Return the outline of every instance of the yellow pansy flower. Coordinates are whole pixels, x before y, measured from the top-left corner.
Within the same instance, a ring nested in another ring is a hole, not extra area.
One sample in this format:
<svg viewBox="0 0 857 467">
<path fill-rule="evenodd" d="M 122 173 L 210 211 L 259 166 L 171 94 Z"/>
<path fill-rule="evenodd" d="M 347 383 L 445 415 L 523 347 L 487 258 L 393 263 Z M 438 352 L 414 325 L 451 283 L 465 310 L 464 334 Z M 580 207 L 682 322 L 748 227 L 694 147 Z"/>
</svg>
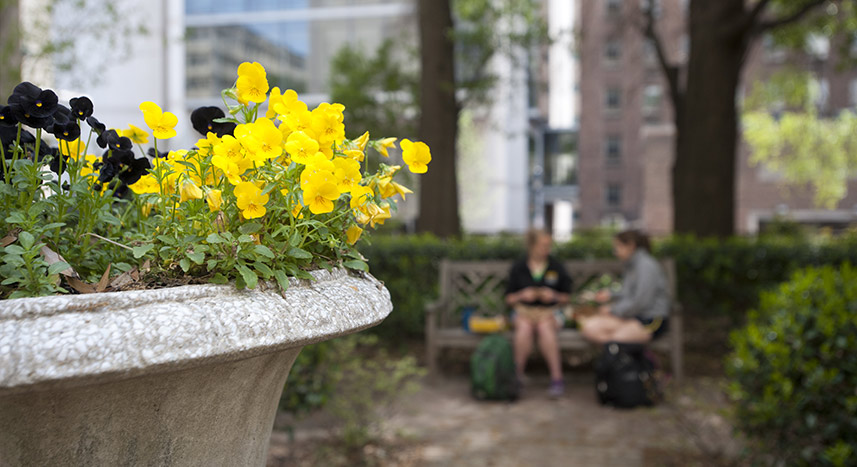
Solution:
<svg viewBox="0 0 857 467">
<path fill-rule="evenodd" d="M 312 129 L 312 121 L 313 117 L 311 112 L 307 110 L 295 110 L 288 114 L 284 121 L 285 125 L 280 125 L 281 133 L 285 130 L 292 132 L 302 131 L 315 139 L 316 134 Z"/>
<path fill-rule="evenodd" d="M 144 144 L 148 143 L 149 134 L 144 130 L 129 123 L 129 128 L 121 131 L 121 136 L 127 137 L 134 143 L 140 144 Z"/>
<path fill-rule="evenodd" d="M 85 160 L 85 164 L 80 168 L 80 174 L 83 178 L 92 174 L 97 174 L 94 168 L 94 164 L 99 161 L 100 161 L 100 157 L 90 154 L 84 156 Z"/>
<path fill-rule="evenodd" d="M 188 179 L 183 182 L 181 186 L 180 193 L 180 201 L 183 202 L 193 199 L 202 199 L 203 195 L 202 191 L 197 184 L 192 181 Z"/>
<path fill-rule="evenodd" d="M 352 187 L 351 194 L 350 207 L 354 209 L 360 208 L 365 204 L 373 199 L 374 195 L 374 191 L 370 188 L 366 186 L 360 185 Z"/>
<path fill-rule="evenodd" d="M 141 177 L 138 181 L 133 184 L 128 186 L 135 194 L 155 193 L 159 193 L 160 187 L 156 178 L 152 174 L 148 174 Z"/>
<path fill-rule="evenodd" d="M 365 154 L 362 150 L 352 149 L 346 149 L 342 151 L 345 156 L 358 162 L 363 162 Z"/>
<path fill-rule="evenodd" d="M 392 137 L 388 137 L 378 141 L 378 151 L 385 157 L 389 157 L 388 150 L 389 148 L 394 147 L 394 145 L 397 140 L 397 138 Z"/>
<path fill-rule="evenodd" d="M 334 178 L 336 179 L 338 188 L 342 193 L 350 192 L 352 188 L 359 183 L 362 178 L 360 163 L 355 160 L 341 157 L 337 157 L 332 161 L 335 168 L 334 171 Z"/>
<path fill-rule="evenodd" d="M 347 239 L 347 243 L 352 245 L 356 243 L 359 239 L 363 231 L 363 229 L 356 225 L 352 225 L 347 229 L 346 233 Z"/>
<path fill-rule="evenodd" d="M 214 189 L 207 192 L 206 197 L 206 201 L 211 212 L 215 212 L 221 210 L 222 200 L 222 194 L 221 190 Z"/>
<path fill-rule="evenodd" d="M 403 159 L 411 172 L 420 174 L 426 172 L 428 163 L 431 161 L 431 155 L 428 145 L 422 142 L 412 142 L 407 139 L 403 139 L 400 145 L 403 152 Z"/>
<path fill-rule="evenodd" d="M 311 156 L 313 156 L 318 152 L 319 146 L 318 142 L 314 139 L 310 137 L 303 131 L 295 131 L 289 135 L 285 148 L 293 161 L 300 164 L 305 164 L 309 161 Z"/>
<path fill-rule="evenodd" d="M 217 154 L 212 157 L 211 163 L 217 168 L 221 170 L 231 185 L 237 185 L 242 182 L 241 175 L 244 173 L 234 161 L 222 155 Z"/>
<path fill-rule="evenodd" d="M 367 131 L 365 132 L 353 142 L 357 145 L 357 147 L 361 152 L 365 151 L 365 149 L 369 140 L 369 132 Z"/>
<path fill-rule="evenodd" d="M 264 67 L 257 62 L 251 63 L 245 62 L 238 66 L 237 72 L 239 77 L 236 83 L 238 101 L 243 104 L 247 104 L 248 102 L 261 103 L 265 101 L 269 87 Z"/>
<path fill-rule="evenodd" d="M 71 142 L 59 141 L 59 152 L 63 155 L 70 157 L 75 160 L 78 160 L 80 156 L 84 153 L 87 145 L 78 138 Z"/>
<path fill-rule="evenodd" d="M 303 203 L 307 206 L 313 214 L 318 214 L 327 213 L 333 211 L 334 205 L 333 201 L 339 198 L 340 193 L 336 185 L 327 173 L 323 172 L 316 172 L 308 177 L 306 181 L 302 186 L 303 192 Z"/>
<path fill-rule="evenodd" d="M 236 197 L 236 203 L 238 207 L 242 212 L 242 216 L 246 219 L 252 219 L 264 216 L 266 212 L 265 204 L 269 201 L 269 194 L 262 194 L 262 190 L 255 184 L 250 182 L 241 182 L 234 188 L 234 193 Z"/>
<path fill-rule="evenodd" d="M 174 128 L 178 122 L 176 115 L 170 112 L 163 112 L 158 105 L 149 101 L 147 101 L 140 104 L 140 109 L 144 115 L 144 120 L 152 131 L 155 138 L 162 139 L 168 139 L 173 137 L 177 134 Z"/>
<path fill-rule="evenodd" d="M 221 139 L 215 133 L 211 132 L 207 132 L 206 137 L 198 140 L 196 144 L 197 148 L 199 148 L 199 153 L 204 155 L 208 155 L 212 153 L 214 146 L 221 143 Z"/>
<path fill-rule="evenodd" d="M 264 118 L 260 118 L 254 122 L 236 127 L 235 135 L 247 152 L 249 158 L 258 164 L 262 164 L 269 159 L 275 158 L 281 155 L 283 150 L 282 146 L 283 136 L 271 120 Z"/>
<path fill-rule="evenodd" d="M 345 137 L 344 125 L 342 122 L 342 113 L 334 110 L 331 104 L 322 103 L 317 108 L 312 111 L 311 129 L 312 129 L 321 146 L 329 146 L 334 143 L 342 141 Z"/>
</svg>

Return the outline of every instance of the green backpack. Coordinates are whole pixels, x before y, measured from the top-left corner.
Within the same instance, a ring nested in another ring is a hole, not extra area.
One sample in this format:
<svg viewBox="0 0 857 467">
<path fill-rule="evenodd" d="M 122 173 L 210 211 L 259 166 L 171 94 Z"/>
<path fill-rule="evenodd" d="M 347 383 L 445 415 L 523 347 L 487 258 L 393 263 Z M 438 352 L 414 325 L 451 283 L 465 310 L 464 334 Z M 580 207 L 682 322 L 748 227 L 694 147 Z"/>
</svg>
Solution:
<svg viewBox="0 0 857 467">
<path fill-rule="evenodd" d="M 501 334 L 492 334 L 483 338 L 477 347 L 471 358 L 471 372 L 472 394 L 477 400 L 504 400 L 515 401 L 518 396 L 518 389 L 512 347 L 508 339 Z"/>
</svg>

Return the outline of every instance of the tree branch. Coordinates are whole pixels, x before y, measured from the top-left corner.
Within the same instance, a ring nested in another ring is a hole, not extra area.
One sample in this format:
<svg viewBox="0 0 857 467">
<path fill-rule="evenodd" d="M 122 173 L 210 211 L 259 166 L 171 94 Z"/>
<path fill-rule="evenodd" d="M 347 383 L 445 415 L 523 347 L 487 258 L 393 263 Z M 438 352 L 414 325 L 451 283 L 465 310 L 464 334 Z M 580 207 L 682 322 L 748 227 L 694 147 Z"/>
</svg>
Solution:
<svg viewBox="0 0 857 467">
<path fill-rule="evenodd" d="M 763 21 L 758 21 L 753 29 L 755 33 L 760 33 L 796 22 L 812 11 L 828 1 L 829 0 L 812 0 L 793 12 L 785 15 L 779 18 Z"/>
<path fill-rule="evenodd" d="M 674 110 L 676 115 L 678 115 L 682 104 L 683 93 L 679 81 L 679 66 L 674 63 L 670 63 L 665 53 L 662 42 L 655 28 L 655 20 L 653 8 L 649 7 L 644 10 L 645 22 L 642 28 L 644 36 L 653 42 L 659 65 L 660 65 L 668 84 L 670 95 Z"/>
</svg>

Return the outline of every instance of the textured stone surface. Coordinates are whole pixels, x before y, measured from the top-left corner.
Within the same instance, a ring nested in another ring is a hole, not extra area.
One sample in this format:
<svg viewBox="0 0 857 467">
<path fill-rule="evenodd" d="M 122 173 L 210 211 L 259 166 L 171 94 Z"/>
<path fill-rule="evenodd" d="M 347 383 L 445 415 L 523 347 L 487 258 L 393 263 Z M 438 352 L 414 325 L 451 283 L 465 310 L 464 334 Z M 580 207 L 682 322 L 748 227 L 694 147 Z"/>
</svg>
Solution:
<svg viewBox="0 0 857 467">
<path fill-rule="evenodd" d="M 274 288 L 238 291 L 231 286 L 204 285 L 117 293 L 0 301 L 0 428 L 0 465 L 263 465 L 277 402 L 291 364 L 303 345 L 360 330 L 380 322 L 392 309 L 388 291 L 373 277 L 338 270 L 314 272 L 315 281 L 294 281 L 283 296 Z"/>
<path fill-rule="evenodd" d="M 310 343 L 377 324 L 392 310 L 388 291 L 371 275 L 357 276 L 342 270 L 314 272 L 315 282 L 293 280 L 290 287 L 283 296 L 274 288 L 239 291 L 229 285 L 197 285 L 163 289 L 8 300 L 0 302 L 0 395 L 58 385 L 87 384 L 87 380 L 96 378 L 99 382 L 213 362 L 234 360 Z"/>
</svg>

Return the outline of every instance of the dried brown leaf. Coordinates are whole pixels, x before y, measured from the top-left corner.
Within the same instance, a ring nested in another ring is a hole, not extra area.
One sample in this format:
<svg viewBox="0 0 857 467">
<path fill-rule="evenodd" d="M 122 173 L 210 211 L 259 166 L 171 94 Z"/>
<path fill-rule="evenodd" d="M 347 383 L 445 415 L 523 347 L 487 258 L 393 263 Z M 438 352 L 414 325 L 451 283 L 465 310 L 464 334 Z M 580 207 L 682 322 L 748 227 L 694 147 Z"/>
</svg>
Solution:
<svg viewBox="0 0 857 467">
<path fill-rule="evenodd" d="M 109 264 L 104 273 L 99 281 L 96 286 L 96 292 L 104 292 L 110 284 L 110 279 L 109 277 L 112 265 L 113 264 Z"/>
<path fill-rule="evenodd" d="M 58 262 L 67 262 L 63 257 L 53 250 L 46 246 L 42 246 L 40 250 L 40 254 L 44 260 L 49 266 Z M 60 274 L 70 277 L 78 279 L 80 278 L 79 274 L 70 266 L 61 272 L 60 270 Z"/>
<path fill-rule="evenodd" d="M 0 240 L 0 248 L 4 248 L 9 245 L 17 241 L 18 234 L 23 230 L 19 228 L 15 228 L 10 231 L 7 235 Z"/>
<path fill-rule="evenodd" d="M 136 268 L 124 273 L 120 275 L 113 279 L 110 283 L 110 287 L 113 289 L 120 289 L 129 285 L 139 280 L 139 275 Z"/>
<path fill-rule="evenodd" d="M 86 283 L 75 277 L 67 277 L 66 280 L 70 286 L 80 293 L 83 294 L 95 293 L 96 289 L 93 285 Z"/>
</svg>

